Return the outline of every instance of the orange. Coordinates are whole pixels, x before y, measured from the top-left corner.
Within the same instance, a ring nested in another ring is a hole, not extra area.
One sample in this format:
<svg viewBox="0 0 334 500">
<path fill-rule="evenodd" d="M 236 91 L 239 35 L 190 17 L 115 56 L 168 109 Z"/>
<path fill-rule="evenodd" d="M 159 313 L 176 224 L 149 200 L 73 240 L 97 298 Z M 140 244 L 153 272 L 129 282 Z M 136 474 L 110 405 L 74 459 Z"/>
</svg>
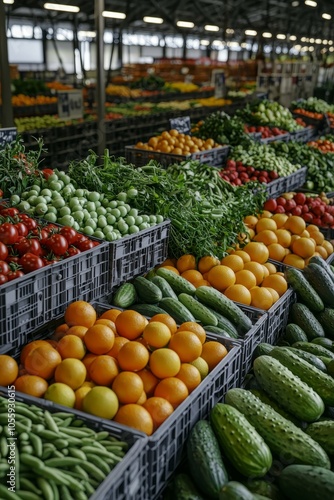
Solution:
<svg viewBox="0 0 334 500">
<path fill-rule="evenodd" d="M 88 371 L 92 381 L 98 385 L 105 386 L 110 386 L 113 382 L 119 372 L 117 361 L 113 357 L 106 355 L 100 355 L 95 358 L 88 368 Z"/>
<path fill-rule="evenodd" d="M 248 262 L 250 263 L 246 263 L 244 269 L 249 271 L 255 276 L 256 280 L 256 284 L 258 285 L 262 283 L 264 276 L 264 270 L 262 264 L 260 264 L 257 262 Z"/>
<path fill-rule="evenodd" d="M 241 257 L 244 263 L 249 262 L 251 261 L 250 256 L 245 251 L 241 250 L 237 250 L 233 252 L 233 255 L 236 255 Z"/>
<path fill-rule="evenodd" d="M 273 304 L 274 299 L 273 298 L 272 294 L 266 288 L 262 287 L 254 287 L 254 288 L 250 290 L 251 296 L 252 297 L 251 306 L 254 307 L 265 310 L 268 310 Z"/>
<path fill-rule="evenodd" d="M 224 291 L 227 287 L 233 285 L 235 282 L 235 274 L 233 270 L 226 266 L 222 265 L 215 266 L 209 271 L 207 279 L 213 287 L 220 291 Z"/>
<path fill-rule="evenodd" d="M 264 230 L 255 235 L 253 239 L 254 241 L 263 243 L 267 246 L 278 242 L 278 239 L 274 231 L 270 230 Z"/>
<path fill-rule="evenodd" d="M 16 390 L 32 396 L 40 398 L 43 397 L 48 387 L 48 383 L 42 378 L 38 376 L 25 374 L 21 376 L 16 379 L 14 384 Z"/>
<path fill-rule="evenodd" d="M 213 256 L 203 256 L 198 262 L 198 270 L 203 274 L 209 272 L 211 268 L 215 266 L 220 264 L 220 263 L 219 259 Z"/>
<path fill-rule="evenodd" d="M 68 358 L 72 358 L 81 359 L 85 356 L 86 350 L 85 345 L 82 339 L 75 335 L 68 335 L 66 334 L 58 343 L 57 349 L 62 359 Z"/>
<path fill-rule="evenodd" d="M 142 391 L 142 393 L 138 400 L 137 399 L 136 404 L 140 405 L 144 405 L 144 403 L 145 403 L 147 399 L 147 395 L 146 395 L 145 391 Z"/>
<path fill-rule="evenodd" d="M 86 412 L 102 418 L 111 419 L 115 416 L 118 410 L 119 406 L 118 400 L 116 395 L 109 387 L 96 386 L 91 389 L 86 395 L 83 400 L 82 405 L 82 410 Z"/>
<path fill-rule="evenodd" d="M 167 265 L 168 266 L 163 266 L 164 268 L 169 270 L 173 272 L 178 275 L 180 275 L 180 273 L 176 267 L 171 266 Z"/>
<path fill-rule="evenodd" d="M 175 321 L 170 315 L 160 313 L 162 314 L 157 314 L 150 318 L 149 322 L 156 321 L 163 323 L 168 327 L 172 335 L 173 334 L 177 331 L 177 325 Z"/>
<path fill-rule="evenodd" d="M 206 361 L 201 357 L 198 358 L 192 362 L 190 364 L 196 367 L 198 370 L 201 376 L 201 380 L 205 380 L 203 379 L 208 375 L 209 371 L 209 367 Z"/>
<path fill-rule="evenodd" d="M 203 345 L 206 339 L 206 333 L 204 328 L 198 323 L 190 321 L 182 323 L 179 327 L 177 331 L 186 331 L 195 333 L 201 342 Z"/>
<path fill-rule="evenodd" d="M 257 215 L 257 216 L 259 219 L 266 218 L 271 218 L 273 214 L 269 211 L 265 210 L 264 209 L 262 213 Z"/>
<path fill-rule="evenodd" d="M 25 368 L 29 374 L 39 376 L 47 380 L 51 379 L 53 377 L 56 367 L 61 363 L 62 359 L 58 351 L 48 345 L 47 347 L 43 345 L 31 351 L 27 356 L 25 360 Z"/>
<path fill-rule="evenodd" d="M 120 403 L 125 404 L 133 403 L 137 403 L 137 402 L 141 396 L 144 389 L 144 385 L 142 379 L 138 374 L 128 371 L 123 371 L 117 375 L 112 384 L 112 389 L 116 394 Z"/>
<path fill-rule="evenodd" d="M 159 380 L 151 371 L 146 368 L 144 368 L 144 369 L 137 372 L 138 376 L 139 375 L 143 382 L 144 386 L 144 390 L 148 397 L 152 396 L 154 392 L 154 390 L 159 381 Z"/>
<path fill-rule="evenodd" d="M 276 213 L 278 214 L 274 214 L 272 218 L 276 223 L 278 229 L 282 228 L 287 220 L 288 218 L 288 216 L 286 214 L 282 213 Z"/>
<path fill-rule="evenodd" d="M 174 409 L 170 402 L 163 398 L 159 397 L 150 397 L 144 402 L 143 406 L 150 414 L 152 418 L 154 426 L 154 431 L 173 413 Z"/>
<path fill-rule="evenodd" d="M 71 327 L 66 331 L 66 335 L 73 335 L 77 336 L 82 339 L 88 329 L 87 327 L 77 325 Z"/>
<path fill-rule="evenodd" d="M 115 324 L 115 321 L 119 314 L 121 314 L 122 311 L 121 311 L 117 309 L 111 309 L 109 310 L 104 312 L 99 318 L 100 319 L 108 319 L 114 322 Z"/>
<path fill-rule="evenodd" d="M 93 382 L 91 381 L 87 381 L 87 379 L 82 385 L 81 387 L 88 387 L 92 388 L 96 386 L 97 385 Z"/>
<path fill-rule="evenodd" d="M 186 270 L 180 275 L 184 278 L 190 282 L 195 285 L 198 282 L 204 279 L 202 275 L 199 271 L 195 270 Z"/>
<path fill-rule="evenodd" d="M 92 305 L 87 302 L 83 301 L 77 301 L 70 304 L 67 308 L 65 312 L 64 318 L 66 323 L 70 326 L 76 326 L 74 325 L 84 326 L 88 328 L 92 326 L 96 320 L 96 312 Z"/>
<path fill-rule="evenodd" d="M 170 266 L 175 267 L 177 260 L 178 259 L 174 259 L 168 258 L 160 265 L 156 267 L 158 268 L 161 267 Z"/>
<path fill-rule="evenodd" d="M 244 265 L 244 261 L 243 261 L 242 257 L 234 254 L 224 257 L 221 261 L 221 265 L 225 265 L 231 269 L 235 272 L 237 272 L 243 269 Z"/>
<path fill-rule="evenodd" d="M 19 370 L 18 365 L 14 358 L 10 356 L 6 355 L 0 355 L 0 364 L 1 368 L 0 375 L 0 386 L 8 386 L 12 385 L 18 376 Z"/>
<path fill-rule="evenodd" d="M 268 287 L 265 288 L 271 293 L 271 294 L 273 298 L 273 303 L 277 302 L 278 301 L 280 297 L 277 291 L 272 288 Z"/>
<path fill-rule="evenodd" d="M 155 321 L 150 321 L 146 326 L 143 332 L 143 337 L 144 339 L 150 347 L 157 348 L 165 347 L 171 339 L 171 334 L 170 330 L 166 324 Z"/>
<path fill-rule="evenodd" d="M 170 402 L 174 409 L 178 406 L 188 397 L 189 393 L 187 387 L 183 381 L 175 377 L 168 377 L 170 378 L 165 378 L 161 381 L 159 383 L 155 389 L 154 396 L 163 398 Z"/>
<path fill-rule="evenodd" d="M 317 245 L 315 248 L 315 254 L 318 253 L 323 259 L 327 259 L 328 258 L 328 254 L 326 250 L 323 246 Z"/>
<path fill-rule="evenodd" d="M 66 332 L 69 328 L 69 326 L 65 323 L 63 324 L 58 326 L 55 330 L 53 336 L 54 339 L 58 340 L 63 337 L 66 333 Z"/>
<path fill-rule="evenodd" d="M 303 218 L 298 216 L 292 216 L 287 219 L 287 220 L 284 226 L 284 228 L 289 230 L 292 234 L 300 235 L 305 229 L 306 228 L 306 224 Z"/>
<path fill-rule="evenodd" d="M 133 371 L 137 371 L 141 370 L 146 367 L 149 360 L 149 353 L 146 347 L 139 343 L 135 341 L 130 341 L 122 346 L 118 354 L 118 358 L 117 358 L 119 365 L 122 370 Z"/>
<path fill-rule="evenodd" d="M 257 223 L 255 227 L 256 234 L 257 233 L 259 233 L 265 230 L 269 230 L 273 231 L 277 230 L 277 225 L 275 221 L 271 218 L 263 217 Z"/>
<path fill-rule="evenodd" d="M 106 354 L 113 357 L 117 359 L 119 351 L 124 344 L 130 341 L 124 337 L 120 337 L 118 336 L 116 337 L 115 338 L 114 344 L 113 346 Z"/>
<path fill-rule="evenodd" d="M 264 272 L 264 278 L 269 275 L 269 271 L 267 267 L 263 264 L 262 263 L 262 267 Z"/>
<path fill-rule="evenodd" d="M 252 261 L 259 262 L 257 263 L 263 264 L 268 260 L 269 256 L 269 252 L 267 248 L 263 243 L 259 242 L 250 242 L 244 247 L 244 251 L 246 251 L 250 256 Z M 246 263 L 244 267 L 245 269 L 247 264 Z"/>
<path fill-rule="evenodd" d="M 51 339 L 47 339 L 46 342 L 50 345 L 57 350 L 58 342 L 57 340 Z"/>
<path fill-rule="evenodd" d="M 149 364 L 150 369 L 153 374 L 157 377 L 161 379 L 169 377 L 173 377 L 179 372 L 181 365 L 181 361 L 179 356 L 174 350 L 166 348 L 162 348 L 156 350 L 151 354 Z"/>
<path fill-rule="evenodd" d="M 288 254 L 292 253 L 290 249 L 286 248 L 285 251 L 285 255 L 289 255 Z"/>
<path fill-rule="evenodd" d="M 207 280 L 204 279 L 200 280 L 193 284 L 197 288 L 201 286 L 207 286 L 211 287 L 211 285 Z"/>
<path fill-rule="evenodd" d="M 258 218 L 255 216 L 251 215 L 244 217 L 244 222 L 249 228 L 254 229 L 258 221 Z"/>
<path fill-rule="evenodd" d="M 87 372 L 90 365 L 97 356 L 97 355 L 91 353 L 87 353 L 89 354 L 86 354 L 82 360 L 81 360 L 82 362 L 85 366 L 87 370 Z"/>
<path fill-rule="evenodd" d="M 291 234 L 288 230 L 284 229 L 278 229 L 275 233 L 277 237 L 277 242 L 285 248 L 287 248 L 290 246 L 291 242 Z"/>
<path fill-rule="evenodd" d="M 310 233 L 312 237 L 315 241 L 317 245 L 322 245 L 322 242 L 323 244 L 325 238 L 324 237 L 323 233 L 322 233 L 319 231 L 312 231 L 314 232 Z"/>
<path fill-rule="evenodd" d="M 169 349 L 171 349 L 177 353 L 182 363 L 183 362 L 190 362 L 201 356 L 202 349 L 202 345 L 201 341 L 195 333 L 186 331 L 179 331 L 172 336 L 169 345 Z"/>
<path fill-rule="evenodd" d="M 280 262 L 284 259 L 285 255 L 285 248 L 281 245 L 278 243 L 273 243 L 268 246 L 269 256 L 269 258 Z"/>
<path fill-rule="evenodd" d="M 85 366 L 80 360 L 73 358 L 67 358 L 62 361 L 56 368 L 54 376 L 56 382 L 60 382 L 66 384 L 74 390 L 78 389 L 84 382 L 86 378 L 87 371 Z"/>
<path fill-rule="evenodd" d="M 21 352 L 20 357 L 20 361 L 24 366 L 26 358 L 30 352 L 40 346 L 45 346 L 46 348 L 50 347 L 50 346 L 47 341 L 43 340 L 37 340 L 29 343 L 24 346 Z"/>
<path fill-rule="evenodd" d="M 302 237 L 310 238 L 311 237 L 310 233 L 306 230 L 305 230 L 299 235 Z M 313 239 L 313 234 L 317 234 L 318 233 L 313 233 L 312 236 Z"/>
<path fill-rule="evenodd" d="M 277 274 L 273 274 L 266 277 L 263 281 L 262 286 L 272 288 L 281 296 L 287 291 L 288 286 L 287 282 L 283 276 Z"/>
<path fill-rule="evenodd" d="M 107 326 L 102 324 L 96 324 L 88 329 L 83 340 L 87 348 L 91 353 L 96 354 L 105 354 L 112 349 L 115 339 L 115 335 L 113 331 Z"/>
<path fill-rule="evenodd" d="M 176 263 L 176 267 L 180 274 L 188 270 L 195 270 L 196 268 L 196 259 L 194 255 L 187 254 L 182 256 L 178 259 Z"/>
<path fill-rule="evenodd" d="M 176 378 L 177 378 L 183 381 L 187 387 L 189 394 L 201 383 L 201 375 L 199 371 L 194 365 L 186 363 L 182 363 L 181 366 L 180 370 L 176 376 Z"/>
<path fill-rule="evenodd" d="M 117 317 L 115 323 L 118 335 L 126 338 L 130 340 L 134 340 L 138 338 L 142 333 L 144 329 L 148 322 L 146 318 L 138 312 L 131 310 L 125 310 Z"/>
<path fill-rule="evenodd" d="M 314 233 L 320 232 L 320 231 L 319 227 L 313 224 L 311 224 L 307 226 L 307 229 L 309 233 L 311 233 L 316 232 Z"/>
<path fill-rule="evenodd" d="M 154 426 L 153 420 L 150 414 L 143 406 L 136 404 L 127 404 L 121 407 L 120 407 L 114 418 L 114 421 L 119 423 L 136 429 L 150 436 L 153 432 Z"/>
<path fill-rule="evenodd" d="M 240 284 L 236 284 L 229 287 L 224 291 L 224 295 L 229 298 L 229 299 L 246 305 L 250 305 L 251 301 L 251 295 L 248 289 L 244 285 Z"/>
<path fill-rule="evenodd" d="M 310 257 L 314 254 L 316 245 L 312 242 L 310 238 L 309 238 L 302 237 L 296 240 L 295 240 L 292 246 L 293 253 L 294 253 L 305 259 Z"/>
<path fill-rule="evenodd" d="M 86 395 L 91 389 L 91 387 L 85 386 L 83 387 L 81 387 L 75 391 L 75 403 L 74 408 L 81 411 L 81 409 L 82 411 L 83 401 Z"/>
<path fill-rule="evenodd" d="M 255 275 L 250 271 L 250 270 L 244 269 L 235 274 L 236 278 L 236 284 L 238 284 L 242 285 L 248 289 L 252 288 L 253 287 L 257 284 Z"/>
<path fill-rule="evenodd" d="M 210 371 L 214 369 L 217 364 L 228 354 L 228 352 L 225 346 L 219 342 L 215 341 L 209 341 L 204 344 L 201 356 L 207 363 Z"/>
<path fill-rule="evenodd" d="M 94 325 L 101 324 L 108 326 L 114 333 L 115 334 L 117 333 L 115 323 L 111 320 L 105 318 L 101 318 L 97 320 Z"/>
<path fill-rule="evenodd" d="M 331 255 L 333 252 L 334 251 L 332 243 L 328 242 L 330 241 L 324 240 L 323 244 L 322 245 L 325 249 L 327 251 L 328 255 Z"/>
</svg>

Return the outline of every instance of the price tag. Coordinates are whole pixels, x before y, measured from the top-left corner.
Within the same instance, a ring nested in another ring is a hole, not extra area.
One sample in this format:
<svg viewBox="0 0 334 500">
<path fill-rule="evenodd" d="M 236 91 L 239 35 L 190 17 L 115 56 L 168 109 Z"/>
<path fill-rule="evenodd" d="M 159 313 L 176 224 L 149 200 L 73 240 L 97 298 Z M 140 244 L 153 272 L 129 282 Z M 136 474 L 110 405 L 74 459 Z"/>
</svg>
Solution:
<svg viewBox="0 0 334 500">
<path fill-rule="evenodd" d="M 176 129 L 179 133 L 188 134 L 190 133 L 191 129 L 191 123 L 190 116 L 186 116 L 182 117 L 178 117 L 170 119 L 170 125 L 171 129 Z"/>
<path fill-rule="evenodd" d="M 12 142 L 15 141 L 17 134 L 17 130 L 15 127 L 12 127 L 8 128 L 0 128 L 0 147 Z"/>
<path fill-rule="evenodd" d="M 82 118 L 83 116 L 83 95 L 81 90 L 72 90 L 68 91 L 58 91 L 58 112 L 59 118 L 71 118 L 69 119 Z"/>
</svg>

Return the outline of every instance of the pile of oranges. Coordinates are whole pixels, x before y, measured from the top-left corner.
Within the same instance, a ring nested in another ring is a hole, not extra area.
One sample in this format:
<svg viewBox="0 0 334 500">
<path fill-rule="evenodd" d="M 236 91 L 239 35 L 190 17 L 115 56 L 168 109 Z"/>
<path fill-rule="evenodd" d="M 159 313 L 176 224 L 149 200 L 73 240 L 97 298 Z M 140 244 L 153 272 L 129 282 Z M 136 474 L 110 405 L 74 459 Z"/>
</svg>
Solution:
<svg viewBox="0 0 334 500">
<path fill-rule="evenodd" d="M 173 318 L 166 314 L 159 314 L 148 320 L 136 311 L 111 309 L 106 311 L 98 318 L 94 307 L 83 300 L 69 304 L 64 317 L 65 322 L 56 329 L 52 338 L 47 340 L 37 340 L 24 345 L 20 355 L 20 366 L 12 356 L 0 355 L 0 386 L 14 385 L 17 390 L 36 397 L 43 397 L 56 403 L 75 408 L 102 418 L 112 419 L 151 435 L 200 383 L 207 375 L 229 352 L 221 342 L 207 341 L 205 330 L 195 322 L 182 323 L 178 328 Z"/>
<path fill-rule="evenodd" d="M 221 147 L 221 145 L 216 143 L 213 139 L 209 139 L 203 140 L 199 138 L 181 133 L 174 129 L 162 132 L 159 136 L 151 137 L 147 143 L 139 142 L 134 146 L 137 148 L 152 151 L 182 155 L 187 155 L 201 151 L 209 150 L 214 148 Z"/>
<path fill-rule="evenodd" d="M 249 236 L 253 241 L 262 243 L 267 247 L 269 254 L 269 258 L 300 269 L 304 269 L 310 258 L 316 255 L 326 258 L 333 253 L 333 245 L 325 239 L 318 226 L 311 224 L 307 226 L 303 218 L 299 216 L 289 216 L 285 214 L 273 214 L 265 210 L 259 217 L 251 216 L 246 217 L 245 222 L 249 229 Z"/>
</svg>

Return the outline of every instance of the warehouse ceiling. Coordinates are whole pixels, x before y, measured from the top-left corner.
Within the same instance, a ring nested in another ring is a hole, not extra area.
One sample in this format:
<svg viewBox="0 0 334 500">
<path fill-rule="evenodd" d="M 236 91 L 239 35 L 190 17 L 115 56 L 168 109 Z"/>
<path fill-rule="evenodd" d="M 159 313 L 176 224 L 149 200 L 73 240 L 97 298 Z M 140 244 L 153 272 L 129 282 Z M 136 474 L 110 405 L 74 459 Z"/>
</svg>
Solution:
<svg viewBox="0 0 334 500">
<path fill-rule="evenodd" d="M 278 35 L 289 35 L 293 37 L 322 38 L 334 40 L 334 0 L 317 0 L 314 7 L 305 4 L 305 0 L 143 0 L 105 0 L 105 10 L 126 13 L 125 20 L 105 18 L 105 25 L 107 29 L 123 29 L 129 32 L 145 32 L 165 35 L 178 34 L 217 39 L 243 41 L 262 37 L 263 31 L 272 34 L 271 41 L 276 40 Z M 7 14 L 9 19 L 32 19 L 34 23 L 44 26 L 60 24 L 76 19 L 79 27 L 94 29 L 94 0 L 72 0 L 66 3 L 79 7 L 80 11 L 76 14 L 47 10 L 42 7 L 46 0 L 15 0 L 12 5 L 5 4 Z M 147 23 L 142 20 L 144 16 L 160 17 L 164 21 L 160 24 Z M 176 26 L 178 21 L 187 21 L 195 23 L 193 28 L 184 28 Z M 209 31 L 205 29 L 206 25 L 218 26 L 219 31 Z M 325 19 L 321 16 L 325 13 L 332 16 L 332 20 Z M 247 35 L 246 30 L 256 31 L 257 35 Z M 62 3 L 57 0 L 49 0 L 55 3 Z M 284 43 L 283 37 L 278 37 Z"/>
</svg>

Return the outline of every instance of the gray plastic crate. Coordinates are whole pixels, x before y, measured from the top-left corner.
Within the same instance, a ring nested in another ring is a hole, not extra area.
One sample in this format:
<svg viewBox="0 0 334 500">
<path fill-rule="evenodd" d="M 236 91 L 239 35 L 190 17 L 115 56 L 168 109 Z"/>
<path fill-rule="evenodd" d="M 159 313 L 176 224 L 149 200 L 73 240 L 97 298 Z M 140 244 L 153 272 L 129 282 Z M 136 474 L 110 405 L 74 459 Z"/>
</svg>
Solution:
<svg viewBox="0 0 334 500">
<path fill-rule="evenodd" d="M 301 187 L 305 184 L 307 175 L 307 167 L 303 167 L 298 170 L 285 178 L 285 192 L 293 191 Z"/>
<path fill-rule="evenodd" d="M 276 179 L 265 185 L 266 191 L 268 196 L 266 197 L 271 198 L 275 198 L 279 196 L 283 193 L 286 192 L 285 185 L 286 187 L 286 179 L 285 177 L 281 177 Z"/>
<path fill-rule="evenodd" d="M 315 130 L 313 126 L 309 125 L 302 130 L 295 131 L 290 133 L 290 137 L 292 141 L 305 143 L 312 139 L 312 138 L 315 134 Z"/>
<path fill-rule="evenodd" d="M 15 401 L 37 406 L 52 413 L 59 412 L 64 412 L 69 414 L 75 414 L 76 417 L 84 421 L 85 425 L 98 432 L 103 431 L 108 431 L 110 435 L 120 440 L 128 443 L 129 449 L 122 461 L 118 463 L 96 490 L 90 498 L 90 500 L 148 500 L 149 496 L 149 468 L 147 442 L 147 437 L 142 433 L 136 430 L 108 420 L 95 417 L 86 413 L 21 393 L 16 390 L 15 397 Z M 8 397 L 7 388 L 0 387 L 0 396 Z"/>
<path fill-rule="evenodd" d="M 278 141 L 289 142 L 287 141 L 291 140 L 290 135 L 288 132 L 287 133 L 271 137 L 263 138 L 260 139 L 260 143 L 263 144 L 267 144 Z"/>
</svg>

